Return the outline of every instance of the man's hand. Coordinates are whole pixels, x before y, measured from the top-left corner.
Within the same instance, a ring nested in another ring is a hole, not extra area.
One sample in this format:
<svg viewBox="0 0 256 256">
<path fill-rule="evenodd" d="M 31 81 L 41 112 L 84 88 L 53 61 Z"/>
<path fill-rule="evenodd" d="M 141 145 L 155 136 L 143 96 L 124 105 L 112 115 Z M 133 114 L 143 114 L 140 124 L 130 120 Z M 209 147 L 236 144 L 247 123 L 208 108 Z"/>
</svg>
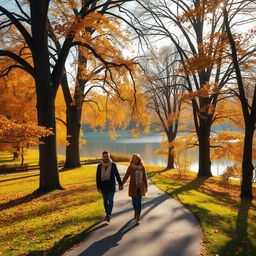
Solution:
<svg viewBox="0 0 256 256">
<path fill-rule="evenodd" d="M 123 190 L 123 186 L 119 186 L 119 190 Z"/>
<path fill-rule="evenodd" d="M 102 192 L 101 189 L 97 189 L 97 190 L 100 194 Z"/>
</svg>

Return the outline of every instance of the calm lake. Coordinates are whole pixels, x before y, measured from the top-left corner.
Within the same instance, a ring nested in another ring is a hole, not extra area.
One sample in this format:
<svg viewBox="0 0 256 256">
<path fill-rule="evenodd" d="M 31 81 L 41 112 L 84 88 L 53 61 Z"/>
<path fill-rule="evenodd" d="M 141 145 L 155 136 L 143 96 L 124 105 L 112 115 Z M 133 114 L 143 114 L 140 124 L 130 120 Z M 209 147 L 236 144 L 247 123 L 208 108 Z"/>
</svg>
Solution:
<svg viewBox="0 0 256 256">
<path fill-rule="evenodd" d="M 81 157 L 101 157 L 101 153 L 105 150 L 113 153 L 126 154 L 132 155 L 134 153 L 139 153 L 142 157 L 144 162 L 159 165 L 166 166 L 166 161 L 163 157 L 155 155 L 155 151 L 160 148 L 160 144 L 162 140 L 162 136 L 155 134 L 142 134 L 137 138 L 133 137 L 129 132 L 123 131 L 125 132 L 120 132 L 118 137 L 114 140 L 111 139 L 106 132 L 98 133 L 89 132 L 85 132 L 83 139 L 86 139 L 86 144 L 82 145 L 80 152 L 81 152 Z M 225 160 L 221 160 L 219 161 L 212 161 L 212 171 L 213 175 L 217 175 L 221 174 L 229 162 Z M 195 159 L 193 164 L 190 165 L 190 170 L 197 172 L 198 168 L 197 160 L 198 154 L 197 150 L 195 150 L 189 154 Z"/>
</svg>

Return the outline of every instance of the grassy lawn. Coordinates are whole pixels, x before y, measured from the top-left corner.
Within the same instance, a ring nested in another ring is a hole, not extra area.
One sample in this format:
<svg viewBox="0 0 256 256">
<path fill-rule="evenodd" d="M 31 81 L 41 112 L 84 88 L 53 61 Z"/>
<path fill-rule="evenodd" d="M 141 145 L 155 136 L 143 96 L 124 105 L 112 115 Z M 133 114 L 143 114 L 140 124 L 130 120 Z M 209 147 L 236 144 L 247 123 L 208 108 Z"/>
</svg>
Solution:
<svg viewBox="0 0 256 256">
<path fill-rule="evenodd" d="M 182 176 L 175 170 L 163 171 L 163 167 L 147 165 L 147 169 L 148 175 L 155 184 L 161 189 L 184 204 L 189 209 L 195 214 L 201 224 L 204 234 L 204 248 L 201 253 L 202 255 L 215 256 L 231 256 L 235 255 L 246 256 L 251 256 L 256 255 L 256 199 L 252 202 L 244 200 L 241 203 L 239 197 L 240 187 L 239 183 L 234 181 L 228 184 L 224 184 L 220 182 L 220 178 L 216 177 L 212 177 L 208 179 L 196 179 L 196 173 L 190 172 Z M 254 187 L 254 198 L 256 198 L 256 187 Z"/>
<path fill-rule="evenodd" d="M 32 194 L 38 188 L 39 178 L 38 174 L 23 174 L 0 177 L 0 225 L 1 229 L 0 236 L 0 255 L 12 256 L 19 255 L 59 255 L 69 248 L 75 243 L 79 242 L 88 232 L 101 218 L 103 214 L 103 206 L 100 194 L 95 191 L 95 174 L 96 168 L 92 166 L 83 167 L 60 173 L 61 184 L 64 186 L 65 190 L 61 191 L 56 191 L 42 195 Z"/>
<path fill-rule="evenodd" d="M 38 150 L 24 149 L 24 164 L 27 165 L 38 165 L 39 163 L 39 152 Z M 0 155 L 0 166 L 5 165 L 21 165 L 21 157 L 15 160 L 13 160 L 13 156 L 11 153 L 7 152 L 1 152 Z M 58 156 L 58 161 L 65 160 L 65 156 L 59 155 Z"/>
</svg>

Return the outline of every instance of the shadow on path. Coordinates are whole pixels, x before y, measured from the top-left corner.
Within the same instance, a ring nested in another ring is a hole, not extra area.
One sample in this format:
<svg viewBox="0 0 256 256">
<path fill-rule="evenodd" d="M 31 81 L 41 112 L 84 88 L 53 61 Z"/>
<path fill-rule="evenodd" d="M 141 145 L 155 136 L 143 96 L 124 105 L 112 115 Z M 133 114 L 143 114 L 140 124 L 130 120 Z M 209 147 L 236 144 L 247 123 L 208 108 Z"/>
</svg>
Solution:
<svg viewBox="0 0 256 256">
<path fill-rule="evenodd" d="M 252 206 L 252 201 L 250 200 L 245 199 L 241 199 L 240 207 L 237 216 L 235 233 L 230 235 L 234 238 L 230 241 L 220 250 L 219 255 L 222 256 L 230 255 L 245 256 L 249 256 L 256 255 L 256 247 L 254 246 L 249 238 L 248 231 L 248 213 L 250 209 Z"/>
<path fill-rule="evenodd" d="M 27 254 L 27 256 L 46 256 L 44 255 L 51 256 L 59 256 L 63 254 L 66 250 L 70 249 L 73 245 L 78 243 L 80 242 L 92 232 L 96 230 L 100 229 L 108 225 L 109 224 L 104 223 L 100 225 L 101 221 L 95 223 L 80 233 L 76 235 L 72 235 L 70 234 L 65 236 L 50 249 L 45 251 L 43 250 L 33 251 Z"/>
<path fill-rule="evenodd" d="M 121 241 L 121 240 L 125 234 L 137 226 L 135 225 L 130 225 L 133 220 L 129 220 L 125 225 L 120 228 L 117 232 L 112 235 L 109 236 L 95 242 L 80 254 L 78 255 L 81 256 L 100 256 L 104 255 L 107 251 L 114 247 L 118 246 L 118 242 Z"/>
<path fill-rule="evenodd" d="M 140 216 L 144 216 L 148 214 L 152 209 L 156 207 L 162 203 L 166 200 L 170 198 L 170 197 L 168 194 L 164 193 L 157 197 L 148 199 L 144 198 L 146 199 L 143 198 L 142 203 L 142 215 Z M 132 201 L 130 201 L 130 207 L 127 207 L 127 200 L 126 200 L 122 203 L 124 204 L 126 208 L 120 211 L 116 212 L 115 212 L 111 215 L 114 217 L 124 214 L 128 212 L 131 212 L 131 218 L 133 217 L 134 213 L 132 205 Z M 149 207 L 148 209 L 144 209 L 147 207 Z"/>
</svg>

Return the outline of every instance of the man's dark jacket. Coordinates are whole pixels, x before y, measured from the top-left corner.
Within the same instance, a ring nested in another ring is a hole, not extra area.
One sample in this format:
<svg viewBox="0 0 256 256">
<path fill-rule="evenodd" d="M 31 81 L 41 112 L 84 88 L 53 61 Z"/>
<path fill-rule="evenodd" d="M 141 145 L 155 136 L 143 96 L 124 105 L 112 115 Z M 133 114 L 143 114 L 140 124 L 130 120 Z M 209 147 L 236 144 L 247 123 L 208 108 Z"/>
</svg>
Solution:
<svg viewBox="0 0 256 256">
<path fill-rule="evenodd" d="M 105 181 L 102 181 L 101 178 L 101 170 L 102 164 L 99 164 L 97 167 L 96 179 L 97 189 L 103 190 L 107 192 L 115 192 L 116 190 L 115 182 L 115 178 L 116 178 L 119 184 L 119 186 L 122 186 L 122 184 L 120 176 L 115 163 L 112 163 L 110 173 L 110 179 Z"/>
</svg>

